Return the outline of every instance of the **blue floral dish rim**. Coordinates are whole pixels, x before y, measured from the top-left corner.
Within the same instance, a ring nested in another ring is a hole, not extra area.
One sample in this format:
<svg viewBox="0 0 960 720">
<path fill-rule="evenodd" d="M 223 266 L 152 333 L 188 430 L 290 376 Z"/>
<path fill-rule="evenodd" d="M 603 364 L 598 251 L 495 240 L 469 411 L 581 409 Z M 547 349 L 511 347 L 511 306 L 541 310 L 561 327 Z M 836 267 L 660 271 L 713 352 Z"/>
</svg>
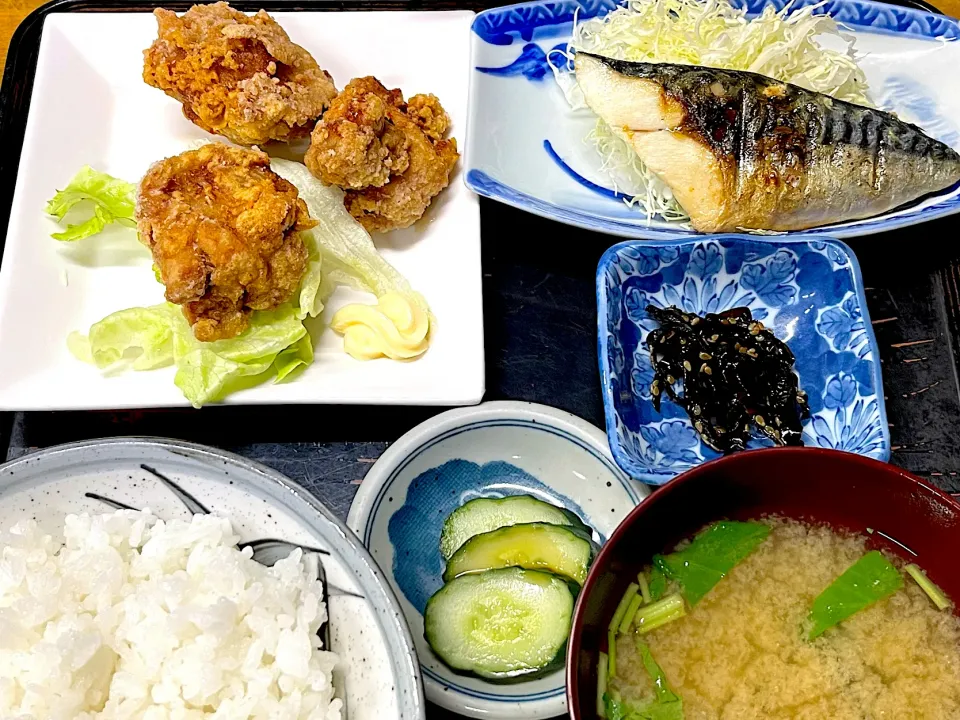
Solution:
<svg viewBox="0 0 960 720">
<path fill-rule="evenodd" d="M 464 183 L 473 192 L 536 215 L 586 229 L 626 238 L 679 240 L 706 237 L 692 229 L 648 225 L 646 217 L 638 212 L 637 221 L 602 217 L 584 210 L 560 206 L 517 189 L 492 176 L 473 161 L 469 139 L 466 144 Z M 495 45 L 511 45 L 516 38 L 529 42 L 541 31 L 572 22 L 575 10 L 581 20 L 604 15 L 623 3 L 618 0 L 535 0 L 527 2 L 488 9 L 478 13 L 471 27 L 474 41 Z M 872 0 L 823 0 L 820 10 L 851 30 L 940 41 L 960 41 L 960 22 L 950 17 L 921 10 Z M 955 186 L 876 217 L 787 233 L 778 237 L 800 237 L 812 239 L 823 236 L 835 238 L 863 236 L 898 229 L 960 212 L 960 197 Z M 795 9 L 821 4 L 820 0 L 729 0 L 752 17 L 768 5 L 780 10 L 789 4 Z M 937 202 L 925 207 L 919 205 L 932 198 Z M 490 68 L 474 68 L 474 72 L 484 72 Z"/>
<path fill-rule="evenodd" d="M 779 246 L 806 245 L 817 242 L 834 247 L 846 256 L 853 279 L 853 290 L 861 311 L 868 346 L 876 359 L 872 371 L 881 428 L 883 449 L 878 458 L 884 462 L 890 462 L 891 440 L 885 405 L 879 347 L 869 317 L 861 269 L 856 255 L 847 244 L 836 238 L 827 235 L 777 238 L 731 233 L 703 235 L 673 240 L 625 240 L 608 248 L 601 257 L 596 271 L 596 284 L 598 317 L 597 334 L 598 361 L 603 398 L 606 433 L 611 452 L 616 463 L 629 477 L 647 484 L 657 486 L 665 484 L 684 471 L 666 470 L 657 472 L 633 459 L 620 442 L 616 429 L 617 412 L 612 393 L 611 373 L 606 361 L 608 328 L 607 298 L 604 277 L 608 267 L 621 250 L 627 247 L 641 245 L 646 248 L 681 248 L 713 240 L 724 240 L 738 242 L 764 242 Z"/>
</svg>

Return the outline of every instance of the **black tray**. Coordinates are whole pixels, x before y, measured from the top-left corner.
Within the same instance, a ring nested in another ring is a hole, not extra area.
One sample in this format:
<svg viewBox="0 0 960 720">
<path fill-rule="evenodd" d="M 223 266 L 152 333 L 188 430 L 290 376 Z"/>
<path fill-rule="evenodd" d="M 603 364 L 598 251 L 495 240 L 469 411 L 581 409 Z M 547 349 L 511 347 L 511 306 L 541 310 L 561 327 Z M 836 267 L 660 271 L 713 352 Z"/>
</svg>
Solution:
<svg viewBox="0 0 960 720">
<path fill-rule="evenodd" d="M 560 407 L 602 427 L 604 422 L 596 355 L 595 269 L 601 255 L 614 238 L 554 223 L 481 198 L 487 399 L 527 400 Z M 957 377 L 960 349 L 960 245 L 953 242 L 960 229 L 960 215 L 885 234 L 849 241 L 860 261 L 881 356 L 887 411 L 893 445 L 892 462 L 952 492 L 960 492 L 960 388 Z M 307 487 L 344 518 L 363 475 L 391 442 L 440 408 L 304 407 L 211 407 L 202 410 L 152 410 L 113 412 L 23 412 L 0 414 L 0 459 L 16 457 L 40 447 L 89 438 L 124 435 L 165 436 L 223 447 L 272 466 Z M 126 2 L 122 0 L 56 0 L 30 15 L 13 37 L 0 95 L 0 248 L 5 238 L 43 20 L 49 12 L 147 11 L 158 5 L 184 11 L 192 2 Z M 458 1 L 420 2 L 365 0 L 326 2 L 240 1 L 232 4 L 243 10 L 481 9 L 507 3 Z M 456 717 L 429 705 L 428 720 Z M 901 4 L 933 10 L 920 0 Z"/>
<path fill-rule="evenodd" d="M 600 255 L 614 239 L 548 221 L 481 199 L 487 367 L 487 400 L 512 399 L 540 402 L 568 410 L 600 426 L 604 425 L 597 367 L 594 273 Z M 960 227 L 960 216 L 849 242 L 862 265 L 870 312 L 879 344 L 893 448 L 892 461 L 950 491 L 960 492 L 960 389 L 957 370 L 960 359 L 960 245 L 953 243 Z M 153 410 L 122 412 L 51 412 L 7 413 L 0 416 L 0 458 L 17 456 L 31 449 L 79 439 L 132 434 L 169 436 L 224 447 L 272 465 L 308 486 L 344 516 L 358 484 L 371 463 L 398 435 L 439 411 L 434 408 L 277 407 L 212 407 L 202 410 Z M 191 2 L 126 2 L 122 0 L 56 0 L 29 15 L 13 37 L 0 96 L 0 247 L 5 236 L 44 16 L 51 12 L 143 12 L 160 5 L 184 11 Z M 334 2 L 297 2 L 289 0 L 238 0 L 237 8 L 274 10 L 477 9 L 506 3 L 472 1 L 404 2 L 400 0 L 338 0 Z M 909 5 L 930 10 L 925 2 L 914 0 Z"/>
</svg>

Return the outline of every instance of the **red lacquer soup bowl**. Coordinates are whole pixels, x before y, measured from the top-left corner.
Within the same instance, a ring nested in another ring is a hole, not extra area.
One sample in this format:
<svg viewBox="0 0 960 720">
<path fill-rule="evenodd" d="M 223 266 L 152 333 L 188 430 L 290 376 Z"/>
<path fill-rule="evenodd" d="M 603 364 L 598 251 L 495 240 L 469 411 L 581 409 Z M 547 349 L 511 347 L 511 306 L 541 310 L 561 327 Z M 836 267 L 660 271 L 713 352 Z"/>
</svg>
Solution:
<svg viewBox="0 0 960 720">
<path fill-rule="evenodd" d="M 596 674 L 599 652 L 605 645 L 608 624 L 629 583 L 654 554 L 667 551 L 709 523 L 723 519 L 747 520 L 770 514 L 826 524 L 860 534 L 872 529 L 868 542 L 873 548 L 889 550 L 920 565 L 932 580 L 954 599 L 960 598 L 960 502 L 894 466 L 849 453 L 811 448 L 771 448 L 732 455 L 705 464 L 681 475 L 649 496 L 624 520 L 597 556 L 577 603 L 567 658 L 567 695 L 570 714 L 574 720 L 596 719 Z"/>
</svg>

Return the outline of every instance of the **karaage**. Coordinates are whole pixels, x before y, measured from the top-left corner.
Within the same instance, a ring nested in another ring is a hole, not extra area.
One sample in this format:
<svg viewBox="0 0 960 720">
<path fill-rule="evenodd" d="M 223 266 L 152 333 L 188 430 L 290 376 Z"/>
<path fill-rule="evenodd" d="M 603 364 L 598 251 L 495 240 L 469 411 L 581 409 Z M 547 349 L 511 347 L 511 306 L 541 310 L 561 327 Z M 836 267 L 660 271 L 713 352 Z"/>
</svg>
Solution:
<svg viewBox="0 0 960 720">
<path fill-rule="evenodd" d="M 305 157 L 305 163 L 314 175 L 329 185 L 335 185 L 345 189 L 358 189 L 384 186 L 392 175 L 402 172 L 409 166 L 409 140 L 388 116 L 389 110 L 403 103 L 399 90 L 390 92 L 371 76 L 352 80 L 334 100 L 312 133 L 311 144 Z"/>
<path fill-rule="evenodd" d="M 196 5 L 180 17 L 168 10 L 157 9 L 158 39 L 144 53 L 143 80 L 183 103 L 184 115 L 200 127 L 242 145 L 262 144 L 271 140 L 286 141 L 306 136 L 337 93 L 330 75 L 320 68 L 308 52 L 291 41 L 283 29 L 263 10 L 251 17 L 234 10 L 224 1 L 209 5 Z"/>
<path fill-rule="evenodd" d="M 299 233 L 315 225 L 296 188 L 271 170 L 268 156 L 260 151 L 232 147 L 219 143 L 212 143 L 153 164 L 139 185 L 136 214 L 140 239 L 151 250 L 166 290 L 167 301 L 180 305 L 198 341 L 210 341 L 238 336 L 248 327 L 250 311 L 273 309 L 289 299 L 299 286 L 308 261 L 308 253 Z"/>
<path fill-rule="evenodd" d="M 350 213 L 369 231 L 385 232 L 410 226 L 423 215 L 433 198 L 447 186 L 450 174 L 459 157 L 455 138 L 444 139 L 449 126 L 449 118 L 434 95 L 418 95 L 405 102 L 399 90 L 388 90 L 372 76 L 352 80 L 335 100 L 314 129 L 305 162 L 313 174 L 325 182 L 346 189 L 345 204 Z"/>
</svg>

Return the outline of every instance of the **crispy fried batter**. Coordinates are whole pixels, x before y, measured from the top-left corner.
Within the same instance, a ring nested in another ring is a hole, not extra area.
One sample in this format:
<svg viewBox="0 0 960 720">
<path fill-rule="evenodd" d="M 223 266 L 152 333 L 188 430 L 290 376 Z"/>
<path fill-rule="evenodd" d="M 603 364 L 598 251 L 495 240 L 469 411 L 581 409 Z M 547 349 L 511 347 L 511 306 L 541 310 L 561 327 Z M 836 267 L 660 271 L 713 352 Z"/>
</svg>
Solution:
<svg viewBox="0 0 960 720">
<path fill-rule="evenodd" d="M 407 104 L 407 114 L 418 124 L 428 137 L 435 141 L 442 140 L 449 126 L 449 118 L 443 109 L 438 98 L 431 94 L 419 94 L 410 98 Z"/>
<path fill-rule="evenodd" d="M 298 232 L 316 225 L 294 186 L 270 170 L 268 156 L 261 152 L 213 143 L 155 163 L 140 183 L 137 201 L 137 220 L 141 241 L 150 248 L 166 288 L 166 300 L 180 305 L 198 340 L 207 341 L 233 337 L 247 329 L 250 311 L 272 309 L 289 299 L 298 287 L 307 264 L 308 253 Z"/>
<path fill-rule="evenodd" d="M 307 51 L 292 42 L 282 28 L 263 10 L 251 17 L 234 10 L 225 1 L 209 5 L 196 5 L 180 17 L 168 10 L 156 9 L 160 37 L 144 53 L 143 80 L 181 102 L 185 116 L 203 129 L 226 137 L 237 144 L 250 145 L 305 137 L 336 94 L 336 89 L 329 74 L 322 70 Z"/>
<path fill-rule="evenodd" d="M 336 99 L 313 131 L 311 146 L 305 160 L 312 173 L 323 181 L 346 189 L 345 206 L 369 231 L 385 232 L 411 225 L 421 217 L 432 200 L 449 183 L 449 175 L 459 156 L 455 139 L 443 139 L 449 127 L 449 118 L 434 95 L 418 95 L 405 102 L 399 89 L 388 90 L 372 76 L 352 80 Z"/>
<path fill-rule="evenodd" d="M 388 118 L 388 109 L 396 104 L 390 93 L 372 77 L 352 80 L 334 100 L 313 131 L 310 147 L 305 157 L 305 163 L 314 175 L 326 183 L 344 188 L 360 189 L 371 186 L 378 187 L 385 185 L 391 176 L 406 170 L 409 164 L 409 140 Z"/>
</svg>

